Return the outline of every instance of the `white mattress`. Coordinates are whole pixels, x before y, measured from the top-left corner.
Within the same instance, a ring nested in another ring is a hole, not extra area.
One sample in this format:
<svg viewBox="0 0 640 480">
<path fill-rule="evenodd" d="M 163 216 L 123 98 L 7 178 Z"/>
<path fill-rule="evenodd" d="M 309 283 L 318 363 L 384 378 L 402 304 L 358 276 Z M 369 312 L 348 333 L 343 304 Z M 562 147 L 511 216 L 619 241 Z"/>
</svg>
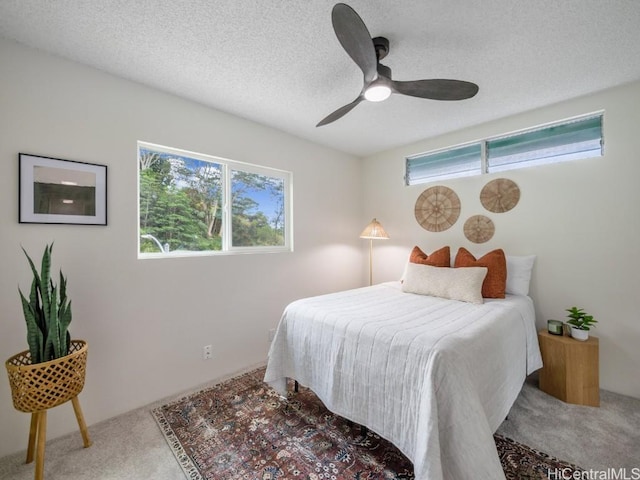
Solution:
<svg viewBox="0 0 640 480">
<path fill-rule="evenodd" d="M 504 479 L 492 435 L 507 415 L 523 384 L 526 375 L 540 368 L 542 364 L 536 333 L 533 303 L 529 297 L 508 295 L 505 300 L 488 300 L 479 305 L 402 292 L 399 281 L 294 301 L 285 310 L 270 349 L 265 381 L 284 395 L 287 376 L 312 389 L 331 411 L 368 427 L 393 443 L 413 462 L 416 480 Z"/>
</svg>

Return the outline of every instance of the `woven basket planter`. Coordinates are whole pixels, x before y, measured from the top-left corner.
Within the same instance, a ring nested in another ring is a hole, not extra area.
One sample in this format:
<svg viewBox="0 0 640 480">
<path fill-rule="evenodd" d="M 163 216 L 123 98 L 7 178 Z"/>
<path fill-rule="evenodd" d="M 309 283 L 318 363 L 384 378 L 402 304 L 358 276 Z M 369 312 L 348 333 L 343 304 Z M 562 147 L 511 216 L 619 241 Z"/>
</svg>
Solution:
<svg viewBox="0 0 640 480">
<path fill-rule="evenodd" d="M 88 347 L 86 342 L 82 340 L 72 340 L 69 354 L 63 357 L 46 362 L 31 365 L 31 357 L 29 351 L 24 351 L 9 358 L 5 364 L 8 373 L 14 407 L 19 411 L 32 413 L 46 410 L 69 401 L 78 395 L 84 387 Z"/>
</svg>

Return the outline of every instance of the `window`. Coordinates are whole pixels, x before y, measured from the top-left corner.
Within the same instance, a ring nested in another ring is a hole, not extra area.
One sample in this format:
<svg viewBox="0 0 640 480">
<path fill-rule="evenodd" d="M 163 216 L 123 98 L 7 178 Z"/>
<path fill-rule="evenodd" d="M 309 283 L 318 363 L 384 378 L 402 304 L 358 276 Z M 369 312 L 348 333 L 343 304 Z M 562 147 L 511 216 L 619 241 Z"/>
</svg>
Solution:
<svg viewBox="0 0 640 480">
<path fill-rule="evenodd" d="M 406 158 L 406 170 L 405 181 L 407 185 L 426 183 L 434 180 L 502 171 L 570 160 L 603 156 L 602 113 L 598 113 L 502 136 L 483 140 L 470 144 L 412 156 Z"/>
<path fill-rule="evenodd" d="M 494 172 L 577 159 L 602 156 L 602 114 L 594 117 L 576 120 L 532 130 L 487 141 L 487 166 L 489 172 Z"/>
<path fill-rule="evenodd" d="M 234 247 L 285 246 L 284 224 L 285 204 L 284 200 L 285 184 L 285 179 L 280 177 L 237 169 L 231 169 L 231 191 L 232 239 L 231 243 Z"/>
<path fill-rule="evenodd" d="M 461 176 L 476 175 L 482 173 L 480 161 L 481 155 L 481 144 L 477 143 L 474 144 L 452 148 L 427 154 L 418 155 L 406 158 L 406 164 L 407 184 L 412 185 L 439 179 L 452 178 Z"/>
<path fill-rule="evenodd" d="M 225 253 L 291 251 L 291 173 L 171 148 L 138 142 L 139 181 L 139 258 Z"/>
</svg>

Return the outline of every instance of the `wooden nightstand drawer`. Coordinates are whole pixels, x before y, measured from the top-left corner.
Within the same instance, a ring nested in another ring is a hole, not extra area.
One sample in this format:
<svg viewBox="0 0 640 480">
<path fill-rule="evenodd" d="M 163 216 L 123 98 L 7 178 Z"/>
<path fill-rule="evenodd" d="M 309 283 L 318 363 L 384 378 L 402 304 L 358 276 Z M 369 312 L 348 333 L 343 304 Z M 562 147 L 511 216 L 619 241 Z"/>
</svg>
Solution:
<svg viewBox="0 0 640 480">
<path fill-rule="evenodd" d="M 552 335 L 545 330 L 540 330 L 538 336 L 543 362 L 543 366 L 539 376 L 540 390 L 568 403 L 592 406 L 599 406 L 599 345 L 598 338 L 590 336 L 587 341 L 579 341 L 567 336 Z"/>
</svg>

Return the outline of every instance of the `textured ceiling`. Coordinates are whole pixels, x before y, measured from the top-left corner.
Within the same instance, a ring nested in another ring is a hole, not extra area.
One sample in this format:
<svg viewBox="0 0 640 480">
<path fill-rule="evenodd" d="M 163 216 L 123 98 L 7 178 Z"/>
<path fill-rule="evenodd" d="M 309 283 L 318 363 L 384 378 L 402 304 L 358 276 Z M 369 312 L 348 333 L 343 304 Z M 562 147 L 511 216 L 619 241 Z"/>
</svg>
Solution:
<svg viewBox="0 0 640 480">
<path fill-rule="evenodd" d="M 362 73 L 341 48 L 331 26 L 331 9 L 336 1 L 318 0 L 182 0 L 0 0 L 0 36 L 5 37 L 290 133 L 333 148 L 361 156 L 494 119 L 640 79 L 640 0 L 465 0 L 352 0 L 346 2 L 359 13 L 373 36 L 386 36 L 391 41 L 390 52 L 384 63 L 393 69 L 394 79 L 449 78 L 471 81 L 481 86 L 477 97 L 459 102 L 440 102 L 396 95 L 381 103 L 363 102 L 343 118 L 327 126 L 316 128 L 316 123 L 337 108 L 354 100 L 362 86 Z"/>
</svg>

